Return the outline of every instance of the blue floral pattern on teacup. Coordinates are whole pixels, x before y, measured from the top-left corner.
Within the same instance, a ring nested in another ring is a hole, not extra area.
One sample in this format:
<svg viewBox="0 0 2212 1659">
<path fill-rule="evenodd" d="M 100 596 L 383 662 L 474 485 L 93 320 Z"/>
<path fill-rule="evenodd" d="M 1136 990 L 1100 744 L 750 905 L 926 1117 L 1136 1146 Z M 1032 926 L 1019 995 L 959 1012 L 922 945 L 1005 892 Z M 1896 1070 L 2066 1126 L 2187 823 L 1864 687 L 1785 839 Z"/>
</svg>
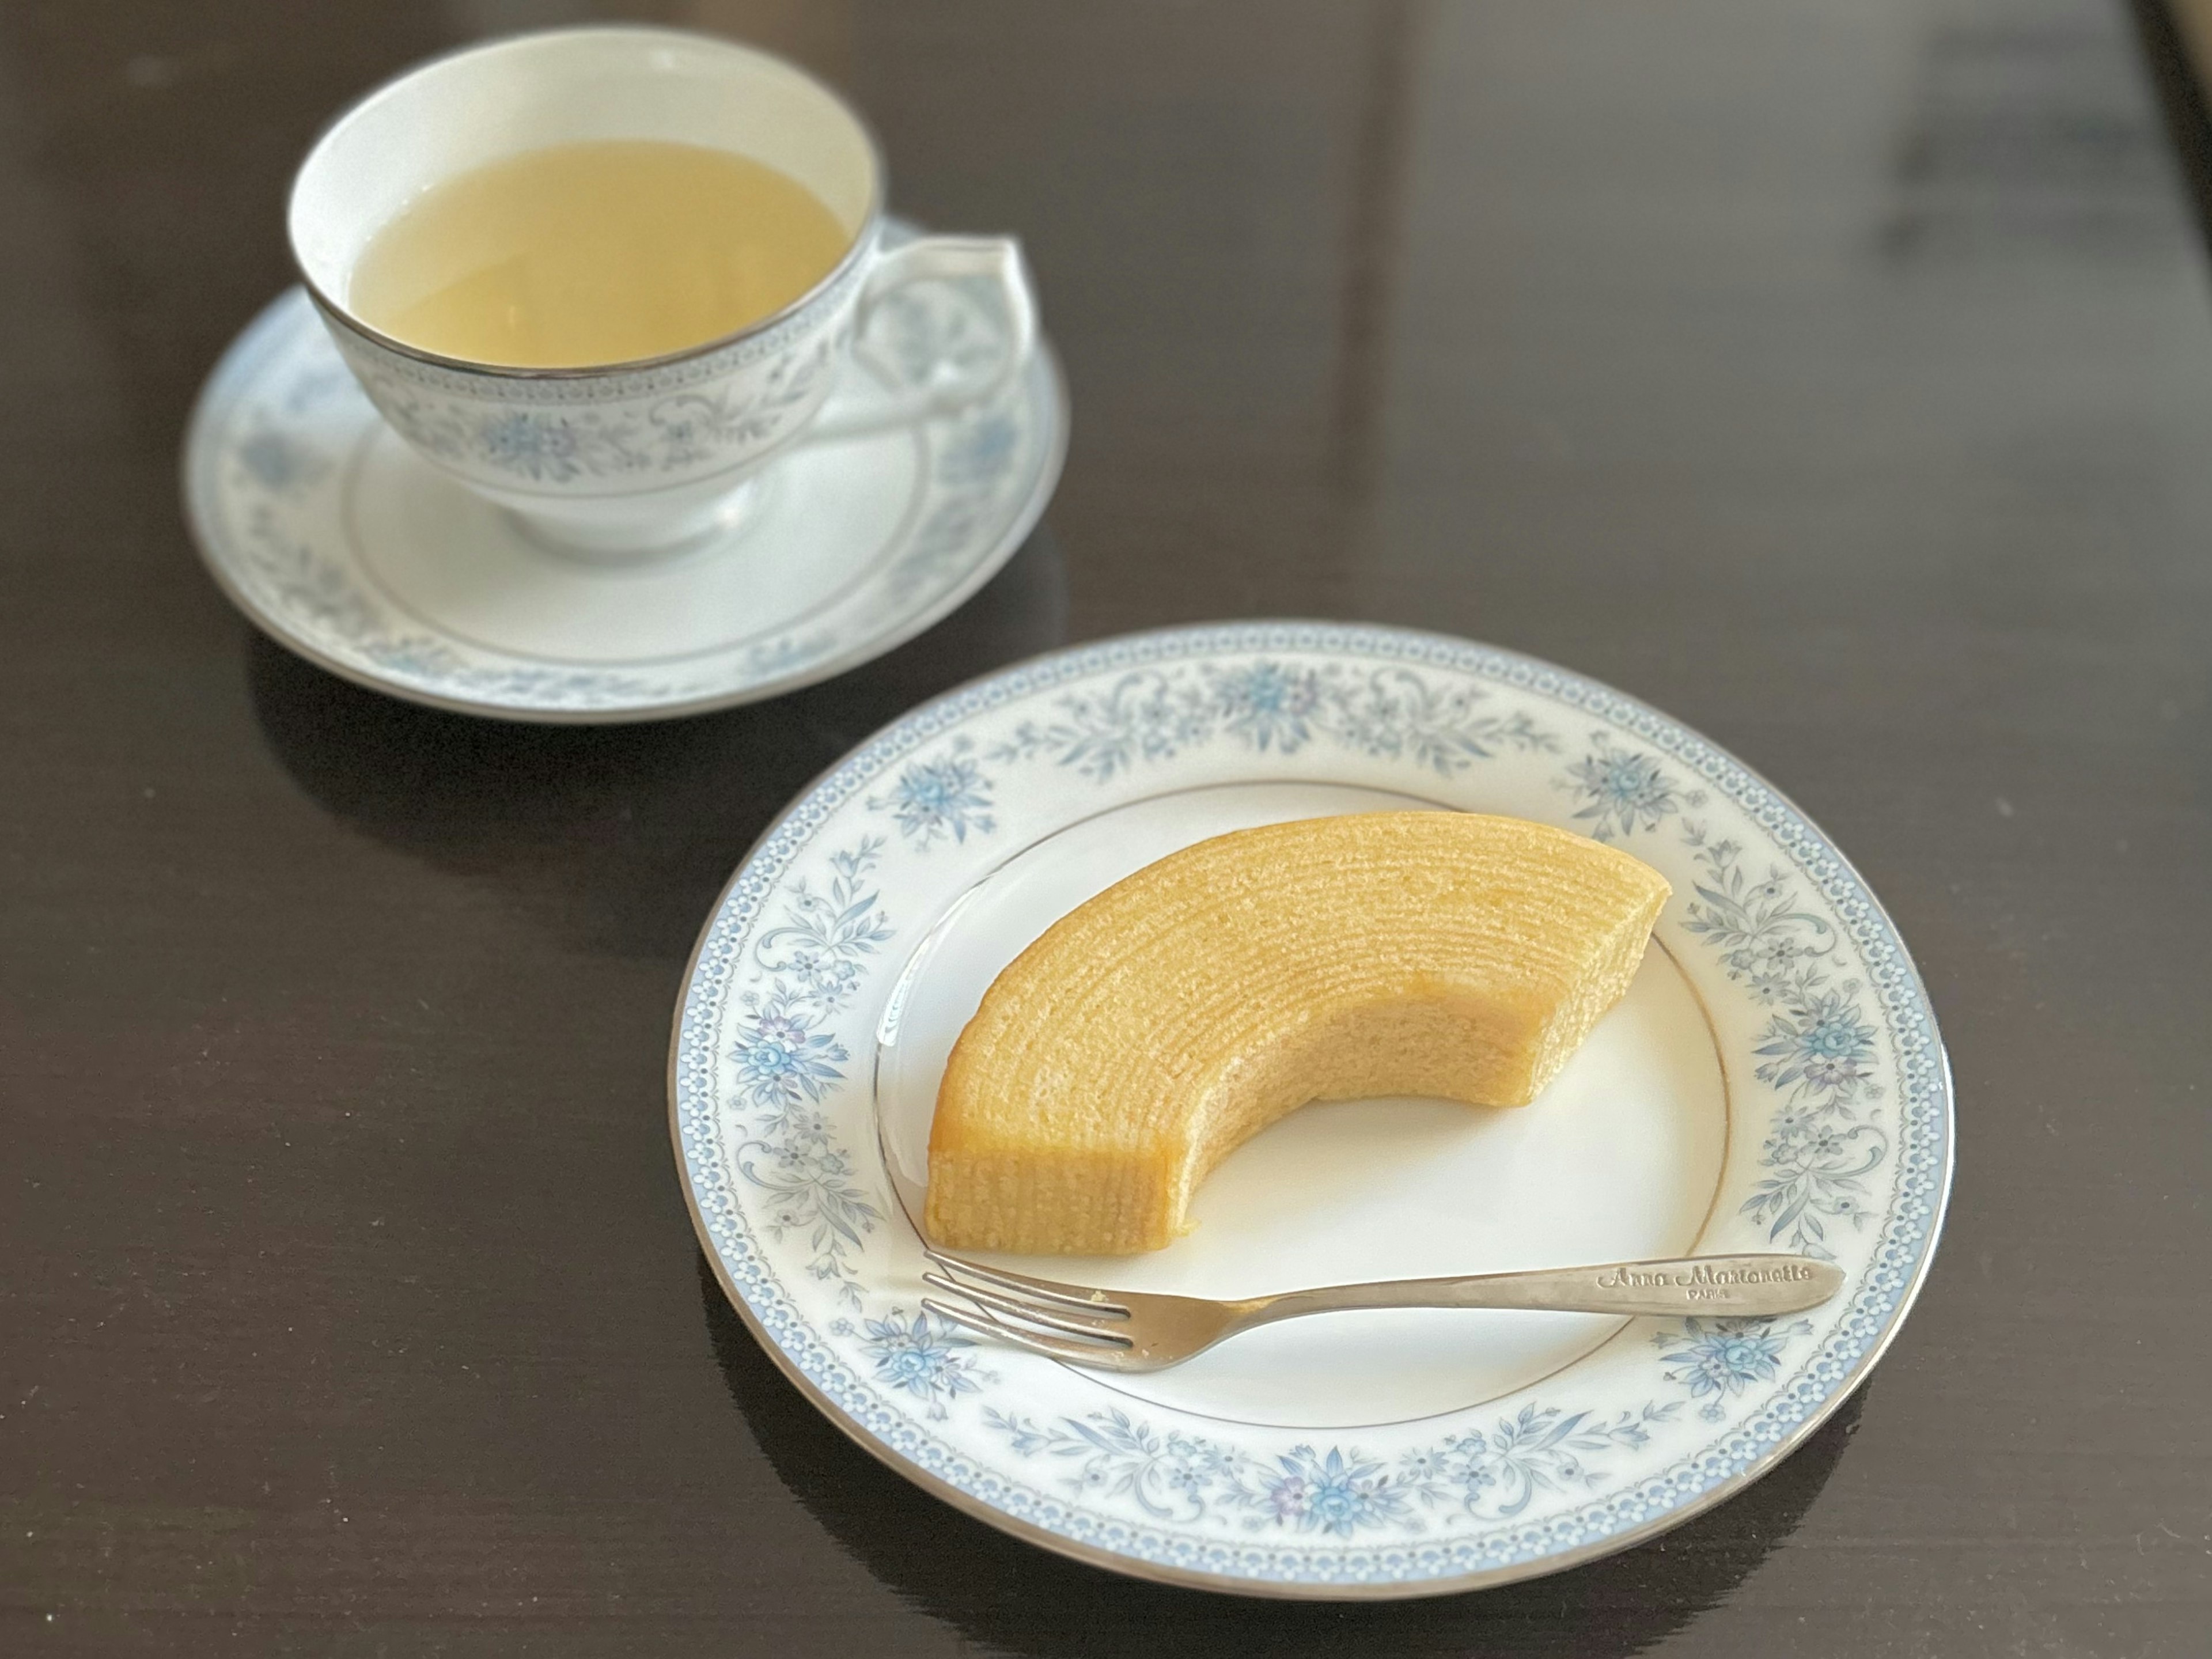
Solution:
<svg viewBox="0 0 2212 1659">
<path fill-rule="evenodd" d="M 482 397 L 437 392 L 394 374 L 388 362 L 354 356 L 356 371 L 380 413 L 417 449 L 465 474 L 560 486 L 586 480 L 678 480 L 720 471 L 773 447 L 811 416 L 826 396 L 835 362 L 828 339 L 814 339 L 793 346 L 737 386 L 635 399 L 611 409 L 486 404 Z M 895 295 L 890 302 L 921 307 L 925 301 Z"/>
<path fill-rule="evenodd" d="M 274 635 L 341 672 L 406 695 L 483 711 L 571 717 L 738 701 L 853 662 L 903 623 L 952 602 L 981 565 L 1002 556 L 1057 462 L 1057 412 L 1028 387 L 915 429 L 923 449 L 906 521 L 867 581 L 819 614 L 698 661 L 614 665 L 513 657 L 401 608 L 377 583 L 351 525 L 345 489 L 377 420 L 304 295 L 295 289 L 264 312 L 210 381 L 186 456 L 191 522 L 209 562 L 245 608 Z M 556 399 L 494 410 L 449 400 L 416 437 L 467 447 L 522 483 L 690 464 L 760 413 L 730 397 L 677 382 L 636 416 Z M 931 319 L 945 296 L 915 289 L 891 297 Z M 428 392 L 408 380 L 395 398 L 428 398 Z"/>
<path fill-rule="evenodd" d="M 826 399 L 851 335 L 852 316 L 868 262 L 859 259 L 786 321 L 719 349 L 661 365 L 582 374 L 505 374 L 427 362 L 366 336 L 340 318 L 325 319 L 333 343 L 380 414 L 415 447 L 464 479 L 495 485 L 659 487 L 710 477 L 762 459 L 795 434 Z M 924 339 L 959 305 L 919 290 L 892 294 L 883 304 L 903 333 Z"/>
</svg>

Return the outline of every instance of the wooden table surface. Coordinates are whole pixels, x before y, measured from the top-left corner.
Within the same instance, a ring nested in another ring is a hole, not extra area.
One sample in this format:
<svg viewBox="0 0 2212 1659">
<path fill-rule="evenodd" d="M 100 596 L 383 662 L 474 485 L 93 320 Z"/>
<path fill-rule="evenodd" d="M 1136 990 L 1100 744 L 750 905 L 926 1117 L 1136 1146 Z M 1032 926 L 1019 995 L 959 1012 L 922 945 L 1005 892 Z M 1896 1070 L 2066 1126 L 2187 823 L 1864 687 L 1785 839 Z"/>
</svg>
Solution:
<svg viewBox="0 0 2212 1659">
<path fill-rule="evenodd" d="M 594 14 L 559 0 L 293 5 L 275 0 L 11 0 L 0 26 L 0 1651 L 13 1654 L 905 1655 L 2187 1656 L 2212 1650 L 2212 289 L 2177 135 L 2196 118 L 2157 18 L 2105 0 L 1264 0 L 1108 6 L 722 0 L 622 9 L 762 41 L 848 88 L 884 137 L 901 210 L 933 224 L 1024 235 L 1074 398 L 1073 454 L 1044 526 L 978 599 L 918 641 L 836 682 L 748 709 L 637 729 L 531 729 L 426 712 L 342 684 L 253 635 L 197 567 L 177 507 L 178 438 L 192 393 L 234 332 L 289 279 L 279 205 L 291 165 L 333 107 L 404 64 L 471 35 Z M 810 775 L 922 696 L 1039 648 L 1165 622 L 1272 614 L 1370 618 L 1443 629 L 1547 657 L 1642 696 L 1726 744 L 1805 805 L 1884 896 L 1929 981 L 1958 1074 L 1961 1157 L 1949 1228 L 1927 1291 L 1885 1364 L 1817 1439 L 1752 1490 L 1657 1543 L 1563 1576 L 1487 1594 L 1366 1608 L 1255 1602 L 1135 1584 L 1035 1552 L 935 1503 L 848 1444 L 774 1371 L 702 1272 L 665 1136 L 667 1017 L 696 929 L 747 843 Z"/>
</svg>

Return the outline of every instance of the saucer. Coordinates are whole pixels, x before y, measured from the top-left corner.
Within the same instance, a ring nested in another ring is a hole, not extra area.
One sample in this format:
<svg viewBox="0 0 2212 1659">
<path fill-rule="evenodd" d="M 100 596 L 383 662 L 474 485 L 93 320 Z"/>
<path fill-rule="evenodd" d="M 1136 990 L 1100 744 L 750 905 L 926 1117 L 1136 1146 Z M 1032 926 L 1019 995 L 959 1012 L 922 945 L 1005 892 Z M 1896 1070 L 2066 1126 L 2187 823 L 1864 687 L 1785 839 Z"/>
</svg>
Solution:
<svg viewBox="0 0 2212 1659">
<path fill-rule="evenodd" d="M 1796 807 L 1717 745 L 1656 711 L 1564 670 L 1467 641 L 1380 627 L 1280 623 L 1158 631 L 1055 653 L 947 693 L 878 733 L 811 787 L 757 842 L 706 923 L 679 1003 L 670 1064 L 672 1129 L 696 1228 L 723 1289 L 773 1359 L 815 1407 L 876 1456 L 951 1505 L 1044 1547 L 1135 1577 L 1241 1593 L 1345 1600 L 1434 1595 L 1546 1574 L 1656 1536 L 1769 1472 L 1848 1397 L 1899 1330 L 1934 1254 L 1953 1164 L 1951 1085 L 1931 1008 L 1904 944 L 1860 876 Z M 1772 1320 L 1408 1310 L 1338 1314 L 1260 1328 L 1168 1371 L 1102 1375 L 972 1336 L 925 1309 L 920 1213 L 930 1121 L 948 1050 L 998 970 L 1061 915 L 1148 861 L 1206 837 L 1267 822 L 1376 809 L 1505 812 L 1610 841 L 1664 873 L 1674 889 L 1636 981 L 1534 1104 L 1502 1110 L 1403 1098 L 1309 1106 L 1234 1151 L 1193 1196 L 1194 1231 L 1154 1255 L 1109 1260 L 994 1258 L 1019 1271 L 1110 1287 L 1235 1297 L 1316 1285 L 1698 1254 L 1798 1251 L 1836 1262 L 1845 1287 L 1806 1316 Z"/>
<path fill-rule="evenodd" d="M 183 464 L 186 516 L 210 573 L 252 622 L 289 648 L 340 676 L 414 702 L 471 714 L 544 722 L 613 722 L 670 717 L 753 702 L 826 678 L 887 652 L 940 619 L 975 592 L 1024 541 L 1052 494 L 1065 454 L 1067 403 L 1055 365 L 1042 342 L 1023 376 L 989 402 L 880 433 L 799 444 L 759 475 L 726 531 L 677 552 L 611 563 L 538 543 L 507 516 L 422 461 L 379 418 L 343 363 L 303 291 L 294 288 L 266 308 L 231 346 L 204 387 L 187 432 Z M 956 288 L 937 283 L 893 296 L 858 351 L 833 411 L 962 350 L 994 324 Z"/>
</svg>

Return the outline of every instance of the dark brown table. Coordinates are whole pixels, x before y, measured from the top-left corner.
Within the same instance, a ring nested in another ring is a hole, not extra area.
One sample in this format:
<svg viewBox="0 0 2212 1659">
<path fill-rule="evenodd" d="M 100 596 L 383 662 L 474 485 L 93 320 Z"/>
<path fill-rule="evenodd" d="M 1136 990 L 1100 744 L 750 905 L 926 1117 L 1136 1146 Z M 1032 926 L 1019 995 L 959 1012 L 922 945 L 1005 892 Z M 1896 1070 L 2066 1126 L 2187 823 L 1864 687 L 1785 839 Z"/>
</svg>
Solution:
<svg viewBox="0 0 2212 1659">
<path fill-rule="evenodd" d="M 979 599 L 914 644 L 830 684 L 737 712 L 629 730 L 527 729 L 422 711 L 339 683 L 255 636 L 199 572 L 178 514 L 175 452 L 193 391 L 231 335 L 289 278 L 278 213 L 289 168 L 328 112 L 398 65 L 471 34 L 592 13 L 554 0 L 356 5 L 11 0 L 0 27 L 0 1653 L 668 1655 L 2205 1656 L 2212 1630 L 2212 302 L 2188 182 L 2203 120 L 2158 16 L 2100 0 L 1623 0 L 1105 6 L 720 0 L 622 10 L 738 33 L 797 56 L 854 94 L 884 135 L 906 213 L 1025 237 L 1075 399 L 1073 453 L 1045 526 Z M 1549 657 L 1641 695 L 1726 743 L 1806 805 L 1885 896 L 1931 984 L 1959 1076 L 1961 1163 L 1947 1240 L 1923 1301 L 1884 1365 L 1817 1439 L 1754 1489 L 1656 1544 L 1548 1581 L 1434 1602 L 1348 1608 L 1245 1601 L 1130 1583 L 1018 1545 L 908 1487 L 819 1419 L 757 1350 L 702 1270 L 667 1147 L 662 1077 L 669 1014 L 693 933 L 749 841 L 809 776 L 918 698 L 1036 649 L 1152 623 L 1260 613 L 1387 619 L 1449 629 Z"/>
</svg>

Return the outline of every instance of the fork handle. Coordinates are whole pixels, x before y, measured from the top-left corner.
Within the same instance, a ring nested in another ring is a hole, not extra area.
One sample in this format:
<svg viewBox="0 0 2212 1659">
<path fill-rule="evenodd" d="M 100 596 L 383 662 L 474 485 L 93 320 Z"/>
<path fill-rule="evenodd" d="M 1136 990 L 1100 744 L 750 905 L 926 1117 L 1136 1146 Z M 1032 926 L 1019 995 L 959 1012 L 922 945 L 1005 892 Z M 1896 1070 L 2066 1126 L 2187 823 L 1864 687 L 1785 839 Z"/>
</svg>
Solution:
<svg viewBox="0 0 2212 1659">
<path fill-rule="evenodd" d="M 1480 1275 L 1421 1279 L 1321 1287 L 1258 1298 L 1246 1304 L 1246 1323 L 1258 1323 L 1328 1311 L 1407 1307 L 1503 1309 L 1645 1316 L 1771 1316 L 1802 1311 L 1826 1301 L 1843 1285 L 1844 1273 L 1832 1263 L 1795 1254 L 1750 1254 L 1636 1261 Z"/>
</svg>

